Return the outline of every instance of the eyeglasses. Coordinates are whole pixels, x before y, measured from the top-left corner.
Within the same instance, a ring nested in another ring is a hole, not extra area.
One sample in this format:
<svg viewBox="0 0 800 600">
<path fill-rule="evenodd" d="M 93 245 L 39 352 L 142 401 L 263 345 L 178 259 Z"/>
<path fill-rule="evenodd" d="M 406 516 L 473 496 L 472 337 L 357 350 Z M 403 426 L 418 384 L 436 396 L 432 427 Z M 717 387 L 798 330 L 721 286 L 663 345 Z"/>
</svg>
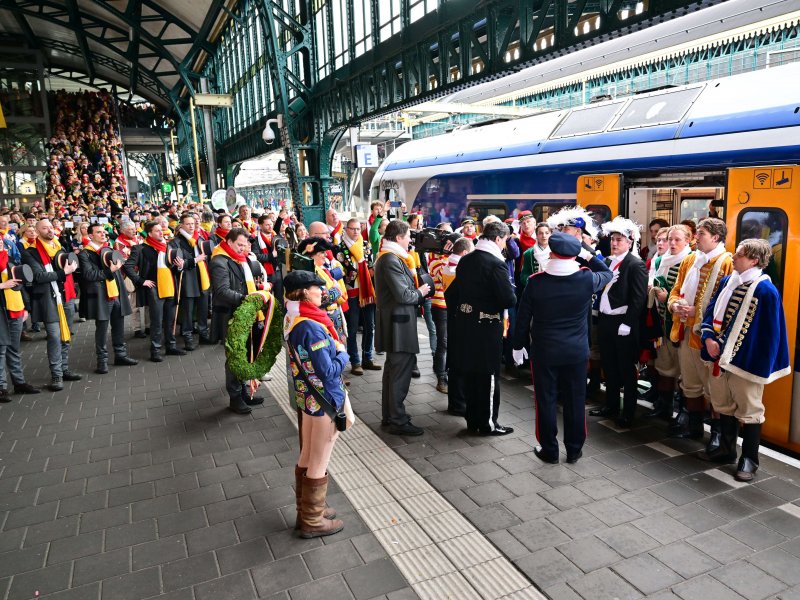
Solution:
<svg viewBox="0 0 800 600">
<path fill-rule="evenodd" d="M 350 231 L 354 231 L 356 232 L 360 231 L 360 228 L 358 227 L 346 227 L 346 229 Z"/>
</svg>

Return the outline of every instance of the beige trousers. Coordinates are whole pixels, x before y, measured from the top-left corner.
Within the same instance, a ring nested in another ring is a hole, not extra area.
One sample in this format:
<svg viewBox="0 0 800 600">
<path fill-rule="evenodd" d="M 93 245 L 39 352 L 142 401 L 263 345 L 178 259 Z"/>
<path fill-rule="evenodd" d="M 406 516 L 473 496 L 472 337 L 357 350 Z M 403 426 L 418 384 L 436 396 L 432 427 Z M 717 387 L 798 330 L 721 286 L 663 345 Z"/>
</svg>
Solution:
<svg viewBox="0 0 800 600">
<path fill-rule="evenodd" d="M 706 363 L 701 359 L 700 350 L 689 347 L 688 336 L 680 344 L 677 353 L 681 379 L 680 386 L 683 393 L 686 398 L 709 397 L 708 381 L 710 375 L 710 371 Z"/>
<path fill-rule="evenodd" d="M 764 385 L 749 381 L 732 373 L 722 371 L 719 377 L 709 376 L 709 382 L 711 403 L 715 411 L 721 414 L 734 416 L 743 424 L 759 424 L 765 422 L 765 410 L 762 400 Z"/>
<path fill-rule="evenodd" d="M 674 346 L 667 335 L 662 340 L 662 345 L 657 349 L 655 363 L 655 367 L 658 374 L 664 377 L 677 378 L 680 374 L 680 370 L 678 358 L 678 347 Z"/>
</svg>

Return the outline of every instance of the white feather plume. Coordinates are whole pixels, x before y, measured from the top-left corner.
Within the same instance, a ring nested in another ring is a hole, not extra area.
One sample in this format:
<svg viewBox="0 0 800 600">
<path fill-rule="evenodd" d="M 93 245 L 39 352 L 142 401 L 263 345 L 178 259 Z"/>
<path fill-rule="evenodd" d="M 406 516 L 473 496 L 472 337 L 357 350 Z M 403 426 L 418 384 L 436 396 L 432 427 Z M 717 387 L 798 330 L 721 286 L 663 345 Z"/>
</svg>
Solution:
<svg viewBox="0 0 800 600">
<path fill-rule="evenodd" d="M 632 240 L 632 250 L 634 253 L 638 252 L 639 241 L 641 237 L 640 226 L 632 220 L 620 216 L 616 216 L 612 221 L 602 224 L 602 231 L 604 236 L 609 236 L 613 233 L 618 233 Z"/>
<path fill-rule="evenodd" d="M 552 230 L 560 229 L 567 225 L 572 225 L 578 218 L 583 219 L 585 224 L 584 229 L 588 235 L 594 239 L 598 239 L 598 231 L 591 214 L 582 207 L 578 206 L 569 206 L 562 209 L 548 218 L 547 222 Z"/>
</svg>

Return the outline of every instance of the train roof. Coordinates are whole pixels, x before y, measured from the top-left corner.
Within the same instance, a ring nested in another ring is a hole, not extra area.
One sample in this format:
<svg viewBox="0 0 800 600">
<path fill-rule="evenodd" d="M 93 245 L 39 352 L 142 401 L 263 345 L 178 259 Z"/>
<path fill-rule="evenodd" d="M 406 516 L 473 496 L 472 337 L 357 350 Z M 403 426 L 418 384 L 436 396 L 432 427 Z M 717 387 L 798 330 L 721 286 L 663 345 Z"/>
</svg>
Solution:
<svg viewBox="0 0 800 600">
<path fill-rule="evenodd" d="M 383 162 L 378 173 L 436 165 L 443 165 L 581 149 L 690 138 L 795 126 L 800 125 L 800 62 L 701 83 L 659 90 L 572 109 L 549 112 L 502 123 L 456 130 L 448 134 L 409 142 L 399 147 Z"/>
</svg>

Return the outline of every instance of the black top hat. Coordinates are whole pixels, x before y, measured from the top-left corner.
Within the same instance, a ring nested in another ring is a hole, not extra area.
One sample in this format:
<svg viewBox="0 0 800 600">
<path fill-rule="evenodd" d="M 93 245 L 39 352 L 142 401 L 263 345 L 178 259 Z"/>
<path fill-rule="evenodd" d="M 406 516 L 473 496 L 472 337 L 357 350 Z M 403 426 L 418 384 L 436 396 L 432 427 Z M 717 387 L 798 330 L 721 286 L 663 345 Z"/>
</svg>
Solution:
<svg viewBox="0 0 800 600">
<path fill-rule="evenodd" d="M 167 245 L 165 253 L 165 259 L 168 267 L 173 265 L 176 258 L 180 256 L 179 251 L 175 247 Z"/>
<path fill-rule="evenodd" d="M 33 272 L 30 266 L 26 264 L 21 265 L 13 265 L 8 268 L 10 278 L 15 279 L 19 279 L 22 283 L 11 289 L 19 291 L 23 285 L 33 283 Z"/>
<path fill-rule="evenodd" d="M 212 250 L 213 252 L 214 245 L 211 240 L 199 240 L 198 243 L 200 248 L 200 252 L 210 257 Z"/>
<path fill-rule="evenodd" d="M 250 268 L 251 272 L 254 277 L 262 277 L 267 273 L 263 269 L 261 264 L 258 261 L 248 257 L 247 262 Z"/>
<path fill-rule="evenodd" d="M 104 267 L 110 267 L 113 263 L 120 262 L 124 262 L 124 258 L 121 253 L 109 247 L 104 247 L 100 249 L 99 255 L 101 262 Z"/>
<path fill-rule="evenodd" d="M 77 264 L 78 260 L 76 254 L 72 252 L 67 252 L 63 250 L 59 250 L 56 254 L 54 258 L 54 262 L 59 269 L 63 270 L 67 264 Z"/>
<path fill-rule="evenodd" d="M 419 277 L 421 283 L 428 284 L 430 289 L 426 297 L 430 297 L 434 295 L 435 291 L 435 284 L 433 278 L 427 273 L 422 272 Z"/>
</svg>

